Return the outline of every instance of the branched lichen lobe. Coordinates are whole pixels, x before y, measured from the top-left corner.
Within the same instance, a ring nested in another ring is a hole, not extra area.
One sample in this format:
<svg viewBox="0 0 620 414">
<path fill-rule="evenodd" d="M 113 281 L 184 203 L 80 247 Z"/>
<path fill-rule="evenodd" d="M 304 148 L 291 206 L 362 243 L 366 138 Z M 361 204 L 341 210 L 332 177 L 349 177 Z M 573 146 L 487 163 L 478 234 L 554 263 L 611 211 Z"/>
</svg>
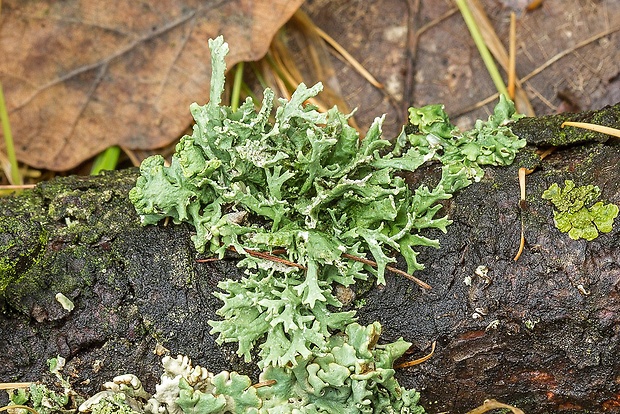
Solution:
<svg viewBox="0 0 620 414">
<path fill-rule="evenodd" d="M 336 285 L 348 286 L 373 274 L 379 284 L 385 284 L 385 270 L 396 262 L 394 251 L 405 257 L 409 274 L 424 267 L 416 260 L 418 246 L 439 247 L 438 241 L 422 235 L 430 227 L 446 232 L 451 220 L 437 216 L 442 207 L 441 201 L 451 198 L 453 193 L 484 176 L 481 165 L 508 165 L 525 142 L 516 138 L 506 125 L 517 119 L 512 103 L 502 98 L 487 122 L 478 121 L 473 130 L 462 133 L 449 122 L 443 107 L 436 105 L 410 109 L 410 120 L 419 133 L 400 135 L 394 143 L 382 137 L 381 128 L 383 117 L 377 118 L 363 140 L 347 122 L 348 116 L 333 108 L 323 114 L 305 103 L 322 89 L 321 83 L 309 88 L 301 83 L 289 101 L 280 99 L 271 122 L 274 94 L 269 89 L 265 91 L 261 108 L 258 112 L 250 98 L 236 112 L 220 103 L 224 86 L 225 56 L 229 47 L 219 38 L 211 42 L 213 71 L 210 100 L 204 107 L 193 103 L 190 109 L 196 122 L 192 135 L 182 138 L 168 167 L 161 156 L 150 157 L 141 164 L 141 176 L 129 194 L 144 224 L 152 224 L 169 215 L 175 223 L 191 222 L 197 233 L 191 238 L 199 251 L 208 250 L 222 258 L 231 247 L 243 257 L 239 265 L 247 268 L 247 276 L 239 280 L 225 280 L 218 285 L 224 292 L 215 293 L 225 305 L 217 312 L 224 320 L 210 322 L 222 342 L 239 342 L 238 353 L 250 361 L 252 348 L 260 342 L 259 367 L 295 365 L 297 356 L 308 356 L 312 346 L 323 347 L 333 331 L 342 330 L 355 320 L 355 311 L 339 311 L 342 305 L 332 292 Z M 433 188 L 423 185 L 412 191 L 399 173 L 412 172 L 429 161 L 443 164 L 441 178 Z M 283 252 L 283 260 L 270 261 L 250 251 Z M 369 266 L 350 257 L 372 256 L 377 266 Z"/>
</svg>

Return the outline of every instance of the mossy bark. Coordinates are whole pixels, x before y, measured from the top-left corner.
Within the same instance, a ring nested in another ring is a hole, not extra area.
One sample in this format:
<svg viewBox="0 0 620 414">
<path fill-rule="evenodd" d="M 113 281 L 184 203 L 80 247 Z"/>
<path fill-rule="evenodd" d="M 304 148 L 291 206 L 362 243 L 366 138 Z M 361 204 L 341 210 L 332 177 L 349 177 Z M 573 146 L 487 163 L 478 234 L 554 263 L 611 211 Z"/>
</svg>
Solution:
<svg viewBox="0 0 620 414">
<path fill-rule="evenodd" d="M 591 142 L 605 142 L 610 139 L 609 135 L 573 127 L 562 127 L 562 124 L 567 121 L 590 123 L 614 128 L 618 128 L 620 124 L 620 103 L 594 111 L 587 111 L 579 113 L 568 113 L 544 116 L 536 118 L 527 118 L 523 119 L 513 128 L 513 132 L 522 138 L 526 139 L 530 145 L 545 146 L 565 146 Z"/>
<path fill-rule="evenodd" d="M 453 222 L 446 233 L 426 234 L 441 241 L 441 249 L 424 249 L 418 259 L 427 267 L 415 275 L 434 286 L 427 292 L 398 275 L 388 275 L 385 288 L 365 285 L 351 305 L 365 303 L 358 310 L 361 323 L 382 322 L 385 341 L 402 337 L 414 343 L 412 359 L 428 352 L 433 341 L 438 342 L 434 356 L 423 364 L 397 371 L 402 385 L 419 389 L 428 412 L 465 412 L 491 397 L 516 405 L 530 413 L 580 411 L 602 412 L 620 407 L 620 329 L 620 224 L 591 242 L 573 240 L 553 227 L 552 205 L 540 196 L 551 185 L 571 178 L 577 185 L 598 184 L 606 201 L 620 205 L 620 146 L 615 142 L 584 134 L 540 162 L 529 147 L 521 153 L 511 168 L 488 168 L 484 179 L 462 191 L 443 206 Z M 241 363 L 232 346 L 217 346 L 207 324 L 220 304 L 212 294 L 220 279 L 241 276 L 234 259 L 199 264 L 190 238 L 191 227 L 167 224 L 143 227 L 126 196 L 139 173 L 134 169 L 92 177 L 59 178 L 19 195 L 0 199 L 0 378 L 3 382 L 37 380 L 46 369 L 45 360 L 60 354 L 68 359 L 68 369 L 78 390 L 91 394 L 113 377 L 126 372 L 137 374 L 151 392 L 160 374 L 159 356 L 153 353 L 159 343 L 172 352 L 190 355 L 195 362 L 212 370 L 235 369 L 255 376 L 255 367 Z M 556 131 L 564 118 L 546 117 L 519 121 L 514 130 L 532 143 L 550 145 L 549 130 Z M 520 210 L 517 171 L 521 166 L 538 167 L 527 179 L 527 207 Z M 520 260 L 514 261 L 523 220 L 527 243 Z M 54 297 L 61 292 L 75 304 L 75 309 L 67 312 Z M 428 168 L 424 177 L 409 177 L 414 182 L 433 179 L 433 168 Z M 475 272 L 480 265 L 489 273 Z"/>
</svg>

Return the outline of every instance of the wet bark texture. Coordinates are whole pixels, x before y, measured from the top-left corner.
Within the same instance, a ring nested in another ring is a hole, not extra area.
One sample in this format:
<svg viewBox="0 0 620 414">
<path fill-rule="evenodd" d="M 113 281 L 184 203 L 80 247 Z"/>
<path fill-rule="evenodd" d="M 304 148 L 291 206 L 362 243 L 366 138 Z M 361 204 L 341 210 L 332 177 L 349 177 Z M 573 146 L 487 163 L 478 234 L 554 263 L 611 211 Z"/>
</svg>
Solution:
<svg viewBox="0 0 620 414">
<path fill-rule="evenodd" d="M 491 397 L 517 406 L 529 413 L 580 411 L 603 412 L 620 409 L 620 226 L 592 241 L 574 241 L 554 227 L 552 205 L 540 196 L 551 184 L 573 179 L 577 185 L 594 184 L 601 188 L 603 200 L 620 205 L 620 147 L 616 140 L 579 135 L 575 144 L 562 146 L 541 162 L 534 162 L 533 147 L 522 152 L 510 168 L 488 168 L 482 181 L 463 190 L 445 203 L 444 210 L 454 221 L 446 233 L 430 233 L 441 241 L 441 249 L 423 249 L 418 259 L 428 267 L 415 274 L 434 288 L 426 292 L 399 275 L 388 275 L 386 287 L 373 286 L 357 297 L 366 303 L 357 311 L 362 324 L 380 320 L 384 329 L 383 340 L 394 340 L 401 336 L 414 343 L 410 360 L 426 354 L 436 340 L 435 356 L 423 364 L 397 371 L 401 384 L 420 390 L 427 412 L 466 412 Z M 191 226 L 163 225 L 143 227 L 126 196 L 139 173 L 135 169 L 91 177 L 56 178 L 18 196 L 0 199 L 0 288 L 5 287 L 0 302 L 0 382 L 38 380 L 47 369 L 45 360 L 60 354 L 68 359 L 68 371 L 77 390 L 92 394 L 113 376 L 134 372 L 152 393 L 161 372 L 155 345 L 161 344 L 174 355 L 182 353 L 214 372 L 231 368 L 255 376 L 255 367 L 242 363 L 234 354 L 235 346 L 216 346 L 207 323 L 221 304 L 212 294 L 221 279 L 241 276 L 234 259 L 201 264 L 190 240 Z M 559 133 L 560 118 L 520 120 L 514 131 L 539 146 L 559 144 L 540 137 L 551 129 Z M 520 210 L 517 172 L 520 166 L 538 167 L 527 179 L 527 207 Z M 523 219 L 527 243 L 519 261 L 514 261 Z M 54 297 L 59 291 L 72 300 L 76 308 L 67 312 Z M 609 108 L 605 123 L 618 128 L 618 106 Z M 435 171 L 431 167 L 411 181 L 431 180 Z M 475 272 L 479 266 L 486 266 L 488 273 Z"/>
</svg>

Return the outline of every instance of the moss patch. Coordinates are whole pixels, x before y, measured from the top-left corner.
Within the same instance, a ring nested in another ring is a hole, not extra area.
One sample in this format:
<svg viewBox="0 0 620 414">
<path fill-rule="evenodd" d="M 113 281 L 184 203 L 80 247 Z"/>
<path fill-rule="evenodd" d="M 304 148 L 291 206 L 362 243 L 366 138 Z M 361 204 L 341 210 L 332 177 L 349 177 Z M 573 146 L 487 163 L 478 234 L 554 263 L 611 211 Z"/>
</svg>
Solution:
<svg viewBox="0 0 620 414">
<path fill-rule="evenodd" d="M 609 106 L 600 110 L 583 112 L 577 114 L 571 113 L 543 116 L 535 118 L 524 118 L 511 127 L 512 132 L 521 138 L 525 139 L 530 144 L 537 146 L 566 146 L 591 142 L 606 142 L 610 137 L 605 134 L 573 127 L 560 127 L 564 121 L 586 122 L 604 126 L 615 127 L 620 123 L 620 103 L 613 106 Z"/>
<path fill-rule="evenodd" d="M 136 169 L 109 173 L 104 177 L 67 177 L 42 183 L 32 190 L 25 191 L 18 195 L 0 199 L 0 209 L 5 213 L 0 218 L 0 294 L 13 308 L 30 314 L 35 304 L 49 312 L 48 306 L 61 309 L 54 301 L 54 295 L 59 292 L 72 298 L 72 293 L 78 294 L 81 287 L 90 285 L 97 274 L 104 274 L 116 255 L 111 249 L 110 242 L 119 234 L 133 227 L 139 228 L 138 218 L 127 199 L 128 190 L 135 183 Z"/>
<path fill-rule="evenodd" d="M 0 293 L 4 291 L 9 284 L 14 281 L 17 276 L 27 270 L 37 259 L 47 241 L 47 233 L 38 222 L 30 220 L 20 220 L 13 217 L 0 217 Z"/>
</svg>

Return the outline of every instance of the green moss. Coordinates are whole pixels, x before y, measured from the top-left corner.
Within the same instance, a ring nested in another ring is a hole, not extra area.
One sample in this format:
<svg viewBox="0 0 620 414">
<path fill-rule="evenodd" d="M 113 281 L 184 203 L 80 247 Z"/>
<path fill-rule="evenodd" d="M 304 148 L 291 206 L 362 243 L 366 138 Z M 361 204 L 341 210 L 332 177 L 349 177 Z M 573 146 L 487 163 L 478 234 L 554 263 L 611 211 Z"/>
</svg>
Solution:
<svg viewBox="0 0 620 414">
<path fill-rule="evenodd" d="M 37 223 L 30 220 L 20 220 L 13 217 L 0 217 L 0 294 L 23 272 L 31 266 L 36 261 L 47 241 L 47 232 Z"/>
<path fill-rule="evenodd" d="M 39 257 L 30 258 L 30 266 L 15 273 L 11 283 L 5 287 L 4 296 L 11 304 L 13 308 L 28 313 L 32 303 L 37 303 L 43 307 L 55 300 L 55 294 L 60 292 L 68 296 L 73 292 L 92 283 L 93 276 L 102 266 L 101 260 L 92 254 L 86 246 L 73 246 L 53 254 L 43 254 Z M 54 308 L 59 304 L 54 303 Z"/>
<path fill-rule="evenodd" d="M 71 293 L 93 283 L 94 277 L 109 268 L 114 268 L 114 263 L 123 253 L 98 247 L 133 227 L 140 228 L 137 216 L 133 215 L 127 197 L 128 191 L 135 181 L 135 169 L 116 172 L 106 173 L 106 179 L 74 176 L 62 178 L 39 184 L 35 189 L 25 191 L 16 196 L 0 198 L 0 210 L 4 215 L 0 217 L 0 296 L 4 297 L 10 306 L 27 313 L 35 303 L 42 307 L 49 306 L 56 293 L 60 292 L 70 297 Z"/>
<path fill-rule="evenodd" d="M 615 127 L 620 123 L 620 103 L 596 111 L 582 112 L 577 114 L 571 113 L 543 116 L 535 118 L 524 118 L 515 123 L 511 128 L 512 132 L 521 138 L 526 139 L 529 144 L 540 146 L 566 146 L 590 142 L 605 142 L 609 139 L 608 135 L 596 132 L 573 127 L 561 127 L 562 123 L 567 121 L 582 122 L 586 122 L 604 126 Z"/>
</svg>

